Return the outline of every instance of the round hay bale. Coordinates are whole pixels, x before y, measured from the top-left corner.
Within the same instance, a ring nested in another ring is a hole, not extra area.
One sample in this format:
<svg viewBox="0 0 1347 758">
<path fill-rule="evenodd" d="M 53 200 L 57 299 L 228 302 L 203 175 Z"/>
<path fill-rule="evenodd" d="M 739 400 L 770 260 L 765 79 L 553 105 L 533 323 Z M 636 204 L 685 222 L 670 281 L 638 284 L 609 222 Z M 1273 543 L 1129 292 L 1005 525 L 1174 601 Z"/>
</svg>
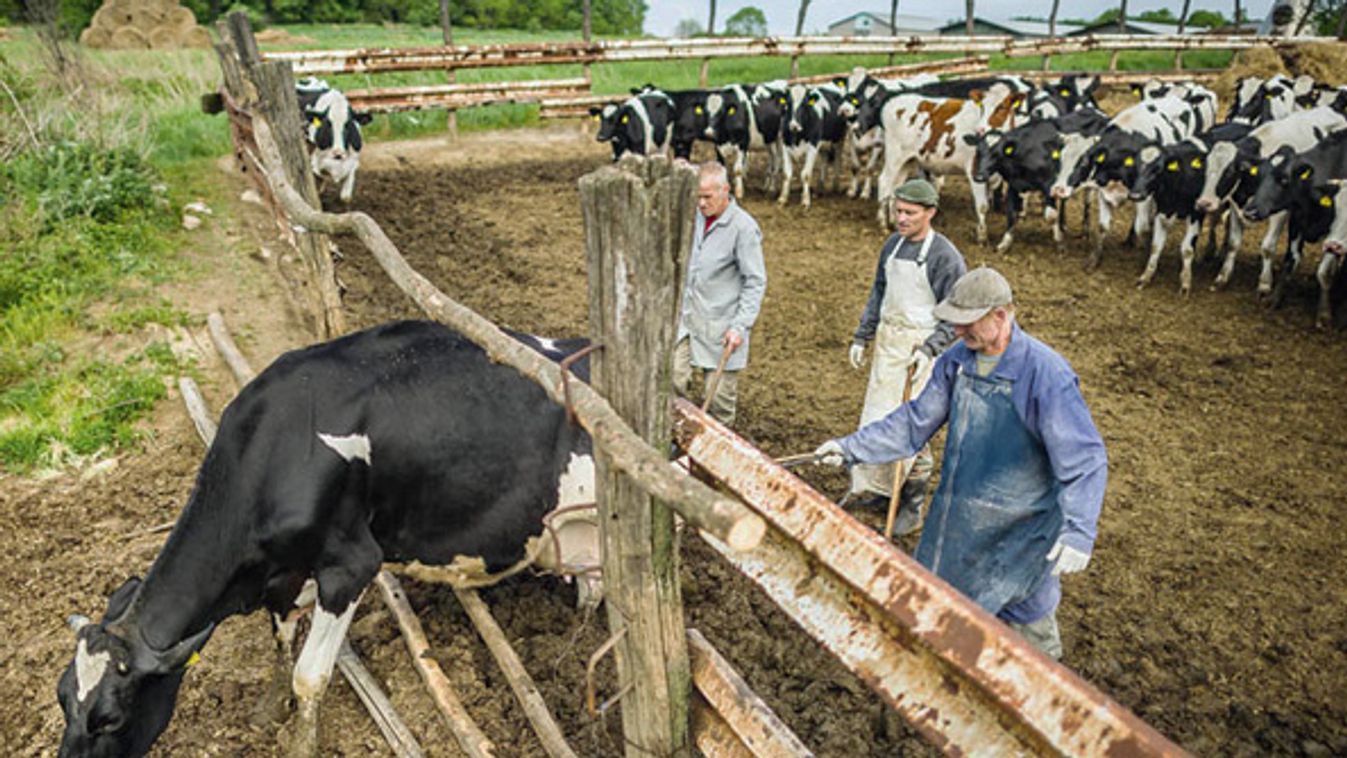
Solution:
<svg viewBox="0 0 1347 758">
<path fill-rule="evenodd" d="M 182 47 L 181 39 L 182 31 L 178 27 L 170 25 L 160 25 L 151 29 L 147 35 L 150 48 L 157 50 L 170 50 Z"/>
<path fill-rule="evenodd" d="M 92 26 L 82 31 L 79 39 L 80 44 L 88 48 L 101 49 L 109 47 L 110 41 L 110 35 L 106 28 Z"/>
<path fill-rule="evenodd" d="M 164 21 L 165 25 L 172 26 L 181 30 L 189 29 L 197 25 L 195 17 L 192 11 L 185 7 L 177 6 L 167 13 Z"/>
<path fill-rule="evenodd" d="M 1247 76 L 1257 76 L 1265 78 L 1275 75 L 1288 73 L 1280 55 L 1271 46 L 1261 45 L 1238 52 L 1229 67 L 1223 71 L 1211 87 L 1222 104 L 1230 104 L 1234 96 L 1236 81 Z"/>
<path fill-rule="evenodd" d="M 129 25 L 124 25 L 115 29 L 110 36 L 108 47 L 112 49 L 148 49 L 150 45 L 146 34 L 139 29 Z"/>
<path fill-rule="evenodd" d="M 1285 53 L 1286 64 L 1294 75 L 1309 75 L 1317 82 L 1338 85 L 1347 81 L 1347 44 L 1339 43 L 1314 43 L 1300 45 L 1287 49 Z"/>
<path fill-rule="evenodd" d="M 166 14 L 156 6 L 148 6 L 142 5 L 132 8 L 127 15 L 132 19 L 131 25 L 137 27 L 147 34 L 152 29 L 165 23 Z"/>
<path fill-rule="evenodd" d="M 90 23 L 90 27 L 98 27 L 110 30 L 121 24 L 114 23 L 116 16 L 116 12 L 112 10 L 105 4 L 97 10 L 92 17 Z"/>
<path fill-rule="evenodd" d="M 210 48 L 213 43 L 210 33 L 204 26 L 195 26 L 180 34 L 183 46 L 195 48 Z"/>
</svg>

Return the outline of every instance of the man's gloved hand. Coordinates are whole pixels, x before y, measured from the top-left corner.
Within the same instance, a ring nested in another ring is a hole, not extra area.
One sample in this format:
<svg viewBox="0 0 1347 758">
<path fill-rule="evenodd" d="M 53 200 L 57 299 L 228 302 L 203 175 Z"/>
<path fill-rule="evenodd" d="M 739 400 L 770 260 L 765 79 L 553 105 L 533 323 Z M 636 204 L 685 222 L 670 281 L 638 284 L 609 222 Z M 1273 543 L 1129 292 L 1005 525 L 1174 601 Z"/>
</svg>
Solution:
<svg viewBox="0 0 1347 758">
<path fill-rule="evenodd" d="M 935 359 L 933 355 L 924 343 L 914 348 L 911 355 L 912 362 L 916 366 L 912 376 L 919 377 L 928 372 Z"/>
<path fill-rule="evenodd" d="M 1083 552 L 1068 545 L 1059 538 L 1046 557 L 1047 561 L 1056 561 L 1051 574 L 1055 576 L 1079 572 L 1087 567 L 1091 557 L 1090 553 Z"/>
<path fill-rule="evenodd" d="M 845 454 L 840 444 L 837 440 L 828 440 L 817 448 L 814 453 L 815 464 L 834 466 L 842 466 L 845 462 Z"/>
<path fill-rule="evenodd" d="M 859 371 L 864 362 L 864 356 L 865 346 L 861 344 L 851 344 L 849 352 L 849 361 L 852 368 Z"/>
</svg>

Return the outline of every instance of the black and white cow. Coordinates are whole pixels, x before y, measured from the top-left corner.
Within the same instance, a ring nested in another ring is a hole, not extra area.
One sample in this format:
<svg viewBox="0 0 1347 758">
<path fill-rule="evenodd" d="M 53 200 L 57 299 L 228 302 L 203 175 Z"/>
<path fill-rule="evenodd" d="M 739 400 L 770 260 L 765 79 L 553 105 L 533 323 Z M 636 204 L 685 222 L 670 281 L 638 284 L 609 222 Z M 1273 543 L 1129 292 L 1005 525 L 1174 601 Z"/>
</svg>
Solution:
<svg viewBox="0 0 1347 758">
<path fill-rule="evenodd" d="M 1347 178 L 1347 131 L 1338 131 L 1326 137 L 1315 146 L 1303 152 L 1295 153 L 1288 147 L 1279 150 L 1262 176 L 1253 196 L 1244 207 L 1245 216 L 1256 221 L 1284 211 L 1288 215 L 1288 241 L 1287 252 L 1278 271 L 1272 297 L 1272 304 L 1279 305 L 1284 299 L 1288 281 L 1294 274 L 1303 255 L 1304 245 L 1324 239 L 1329 233 L 1334 216 L 1334 199 L 1341 181 Z M 1328 285 L 1321 289 L 1320 312 L 1320 326 L 1327 326 L 1331 321 L 1330 294 L 1331 278 Z"/>
<path fill-rule="evenodd" d="M 707 109 L 707 101 L 712 90 L 698 90 L 667 91 L 673 102 L 673 123 L 671 140 L 675 158 L 690 160 L 694 142 L 706 139 L 706 130 L 710 121 Z"/>
<path fill-rule="evenodd" d="M 591 107 L 590 112 L 600 123 L 595 140 L 611 142 L 614 160 L 617 161 L 626 151 L 641 155 L 667 154 L 673 133 L 674 102 L 668 95 L 649 84 L 642 88 L 632 90 L 633 96 L 620 103 L 612 103 L 599 107 Z"/>
<path fill-rule="evenodd" d="M 1341 274 L 1344 268 L 1343 261 L 1347 254 L 1347 182 L 1335 182 L 1332 196 L 1333 218 L 1323 246 L 1323 255 L 1317 273 L 1317 277 L 1321 290 L 1321 302 L 1316 324 L 1321 328 L 1328 329 L 1334 326 L 1333 309 L 1335 300 L 1340 302 L 1343 288 Z M 1328 293 L 1327 302 L 1322 297 L 1322 293 Z"/>
<path fill-rule="evenodd" d="M 749 150 L 766 150 L 768 154 L 768 167 L 764 186 L 770 190 L 776 180 L 781 164 L 782 143 L 781 138 L 788 108 L 788 96 L 784 82 L 753 85 L 731 85 L 709 95 L 707 101 L 709 120 L 705 135 L 715 143 L 718 155 L 727 168 L 737 197 L 743 198 Z"/>
<path fill-rule="evenodd" d="M 1043 119 L 1058 118 L 1081 107 L 1097 109 L 1097 104 L 1094 99 L 1094 93 L 1099 83 L 1098 77 L 1081 74 L 1068 74 L 1057 81 L 1049 83 L 1029 94 L 1026 104 L 1026 111 L 1031 117 Z"/>
<path fill-rule="evenodd" d="M 815 165 L 821 150 L 826 154 L 826 166 L 832 177 L 835 190 L 839 174 L 839 158 L 847 137 L 848 123 L 839 111 L 843 98 L 842 90 L 834 85 L 822 85 L 811 87 L 804 85 L 793 85 L 789 91 L 790 110 L 787 126 L 783 133 L 782 188 L 777 202 L 783 206 L 788 202 L 795 161 L 800 161 L 802 165 L 800 176 L 802 205 L 807 208 L 811 206 L 811 189 Z"/>
<path fill-rule="evenodd" d="M 1161 147 L 1176 143 L 1215 124 L 1216 102 L 1213 93 L 1194 86 L 1180 95 L 1169 95 L 1145 100 L 1118 113 L 1084 155 L 1072 154 L 1073 165 L 1065 183 L 1054 185 L 1054 195 L 1065 200 L 1075 188 L 1090 184 L 1097 187 L 1098 233 L 1086 267 L 1093 268 L 1099 264 L 1104 239 L 1109 229 L 1114 211 L 1129 195 L 1129 188 L 1136 180 L 1141 168 L 1140 151 L 1147 146 Z M 1148 198 L 1137 204 L 1135 219 L 1127 239 L 1130 244 L 1149 228 L 1154 203 Z"/>
<path fill-rule="evenodd" d="M 1155 207 L 1150 256 L 1143 272 L 1138 279 L 1138 288 L 1146 286 L 1152 279 L 1166 243 L 1169 227 L 1180 220 L 1187 224 L 1180 245 L 1182 267 L 1180 279 L 1180 293 L 1186 297 L 1191 291 L 1193 258 L 1203 222 L 1208 215 L 1197 208 L 1197 199 L 1201 191 L 1205 176 L 1207 157 L 1214 144 L 1234 142 L 1246 136 L 1252 128 L 1249 124 L 1228 123 L 1219 125 L 1199 135 L 1165 147 L 1144 147 L 1138 156 L 1143 166 L 1130 189 L 1130 198 L 1137 203 L 1152 198 Z M 1241 235 L 1227 232 L 1227 265 L 1233 266 Z M 1212 217 L 1213 229 L 1219 221 L 1219 213 Z M 1239 224 L 1238 218 L 1232 213 L 1231 224 Z"/>
<path fill-rule="evenodd" d="M 1272 157 L 1287 147 L 1294 153 L 1308 150 L 1329 134 L 1347 127 L 1347 116 L 1331 108 L 1316 108 L 1295 113 L 1283 119 L 1258 126 L 1245 137 L 1234 143 L 1219 143 L 1214 145 L 1208 157 L 1205 178 L 1196 206 L 1205 213 L 1212 213 L 1228 204 L 1240 215 L 1254 192 L 1262 176 L 1271 166 Z M 1273 265 L 1278 237 L 1287 220 L 1285 214 L 1272 214 L 1260 247 L 1262 266 L 1257 290 L 1260 295 L 1270 295 L 1273 289 Z M 1216 282 L 1217 286 L 1223 286 L 1229 281 L 1230 271 L 1223 269 Z"/>
<path fill-rule="evenodd" d="M 112 595 L 101 622 L 75 617 L 77 649 L 57 688 L 66 723 L 60 754 L 69 757 L 143 755 L 170 721 L 185 668 L 223 619 L 264 607 L 280 617 L 291 611 L 307 579 L 317 582 L 312 628 L 294 669 L 292 683 L 298 706 L 292 750 L 311 754 L 317 750 L 317 708 L 360 596 L 385 562 L 477 566 L 492 573 L 518 566 L 530 556 L 529 539 L 544 533 L 544 516 L 561 506 L 593 502 L 591 439 L 538 386 L 444 325 L 419 320 L 393 323 L 285 354 L 245 387 L 226 409 L 186 506 L 144 579 L 131 579 Z M 519 334 L 518 339 L 553 360 L 575 352 L 585 341 L 554 342 Z M 581 359 L 574 370 L 585 381 L 588 365 Z"/>
<path fill-rule="evenodd" d="M 979 135 L 969 135 L 964 138 L 978 149 L 975 181 L 989 181 L 994 175 L 1005 179 L 1009 198 L 1006 205 L 1007 228 L 996 248 L 997 252 L 1005 252 L 1013 242 L 1015 227 L 1023 210 L 1025 196 L 1031 193 L 1041 193 L 1044 203 L 1044 215 L 1052 222 L 1054 239 L 1059 246 L 1064 242 L 1064 219 L 1052 197 L 1052 188 L 1061 175 L 1064 155 L 1075 145 L 1087 143 L 1105 128 L 1109 120 L 1102 112 L 1089 106 L 1083 106 L 1055 119 L 1033 119 L 1006 132 L 993 129 Z"/>
<path fill-rule="evenodd" d="M 310 150 L 310 164 L 313 174 L 321 180 L 327 180 L 340 185 L 339 198 L 348 204 L 352 199 L 363 140 L 360 126 L 370 123 L 372 116 L 368 113 L 354 110 L 343 93 L 330 87 L 325 81 L 310 77 L 297 82 L 297 93 L 301 112 L 306 123 L 305 134 Z"/>
<path fill-rule="evenodd" d="M 620 136 L 617 127 L 618 112 L 623 104 L 619 102 L 612 102 L 597 106 L 590 106 L 589 111 L 590 115 L 598 124 L 595 139 L 600 142 L 609 142 L 613 153 L 613 161 L 616 162 L 628 149 L 625 138 Z"/>
</svg>

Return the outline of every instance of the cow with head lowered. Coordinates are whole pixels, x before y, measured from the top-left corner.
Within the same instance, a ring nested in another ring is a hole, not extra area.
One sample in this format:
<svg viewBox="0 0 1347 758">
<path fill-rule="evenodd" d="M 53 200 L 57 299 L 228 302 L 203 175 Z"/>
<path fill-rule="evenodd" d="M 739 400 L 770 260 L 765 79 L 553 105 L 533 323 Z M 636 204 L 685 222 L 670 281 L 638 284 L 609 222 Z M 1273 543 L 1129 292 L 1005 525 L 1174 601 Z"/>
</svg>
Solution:
<svg viewBox="0 0 1347 758">
<path fill-rule="evenodd" d="M 292 754 L 317 754 L 317 707 L 362 592 L 386 562 L 410 563 L 494 577 L 550 555 L 572 565 L 564 550 L 544 547 L 552 512 L 594 502 L 591 439 L 535 384 L 453 331 L 432 321 L 391 323 L 286 354 L 257 376 L 226 408 L 187 504 L 143 580 L 131 579 L 112 595 L 102 621 L 71 617 L 77 636 L 75 653 L 56 690 L 66 721 L 61 757 L 142 756 L 169 723 L 184 673 L 221 620 L 265 606 L 278 619 L 277 638 L 288 643 L 295 630 L 278 621 L 292 611 L 307 580 L 317 583 L 312 626 L 291 677 L 298 708 L 290 728 Z M 575 353 L 584 340 L 558 342 L 515 334 L 524 345 L 555 361 Z M 583 358 L 572 368 L 581 381 L 589 375 Z"/>
<path fill-rule="evenodd" d="M 784 81 L 756 85 L 731 85 L 709 95 L 706 104 L 708 120 L 705 136 L 715 144 L 718 156 L 727 169 L 736 197 L 744 197 L 744 180 L 750 150 L 766 150 L 768 154 L 768 167 L 763 186 L 770 190 L 774 185 L 782 160 L 782 132 L 786 122 L 789 101 Z"/>
<path fill-rule="evenodd" d="M 371 122 L 370 113 L 354 110 L 345 95 L 321 80 L 310 77 L 299 81 L 297 87 L 299 106 L 305 122 L 305 136 L 309 149 L 310 167 L 316 178 L 340 185 L 339 196 L 342 202 L 349 203 L 353 197 L 356 174 L 363 145 L 361 126 Z"/>
</svg>

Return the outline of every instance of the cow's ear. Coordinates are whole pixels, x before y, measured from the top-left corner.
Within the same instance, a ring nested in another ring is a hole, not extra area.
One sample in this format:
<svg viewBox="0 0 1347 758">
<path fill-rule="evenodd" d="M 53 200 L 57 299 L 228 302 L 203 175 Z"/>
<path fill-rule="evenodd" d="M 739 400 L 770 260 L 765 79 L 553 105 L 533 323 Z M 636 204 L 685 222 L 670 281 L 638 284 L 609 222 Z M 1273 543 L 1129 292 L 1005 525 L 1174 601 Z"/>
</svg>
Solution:
<svg viewBox="0 0 1347 758">
<path fill-rule="evenodd" d="M 588 110 L 589 114 L 596 117 L 602 115 L 602 108 L 595 106 L 591 106 Z"/>
<path fill-rule="evenodd" d="M 630 94 L 635 95 L 639 95 L 643 93 L 643 88 L 637 88 L 633 87 L 629 89 Z"/>
<path fill-rule="evenodd" d="M 198 658 L 197 653 L 206 643 L 213 631 L 215 624 L 208 624 L 202 631 L 183 640 L 164 651 L 150 651 L 153 662 L 147 668 L 161 674 L 169 674 L 192 664 Z"/>
<path fill-rule="evenodd" d="M 846 77 L 835 77 L 833 80 L 833 84 L 845 90 L 847 86 L 848 80 Z"/>
<path fill-rule="evenodd" d="M 970 133 L 966 133 L 961 137 L 965 143 L 969 145 L 977 145 L 981 140 L 981 135 Z"/>
<path fill-rule="evenodd" d="M 353 111 L 353 117 L 356 122 L 362 125 L 367 125 L 371 122 L 373 117 L 371 113 L 367 111 Z"/>
<path fill-rule="evenodd" d="M 141 586 L 141 578 L 134 576 L 129 578 L 117 589 L 109 597 L 107 610 L 103 620 L 106 622 L 120 618 L 127 609 Z"/>
</svg>

